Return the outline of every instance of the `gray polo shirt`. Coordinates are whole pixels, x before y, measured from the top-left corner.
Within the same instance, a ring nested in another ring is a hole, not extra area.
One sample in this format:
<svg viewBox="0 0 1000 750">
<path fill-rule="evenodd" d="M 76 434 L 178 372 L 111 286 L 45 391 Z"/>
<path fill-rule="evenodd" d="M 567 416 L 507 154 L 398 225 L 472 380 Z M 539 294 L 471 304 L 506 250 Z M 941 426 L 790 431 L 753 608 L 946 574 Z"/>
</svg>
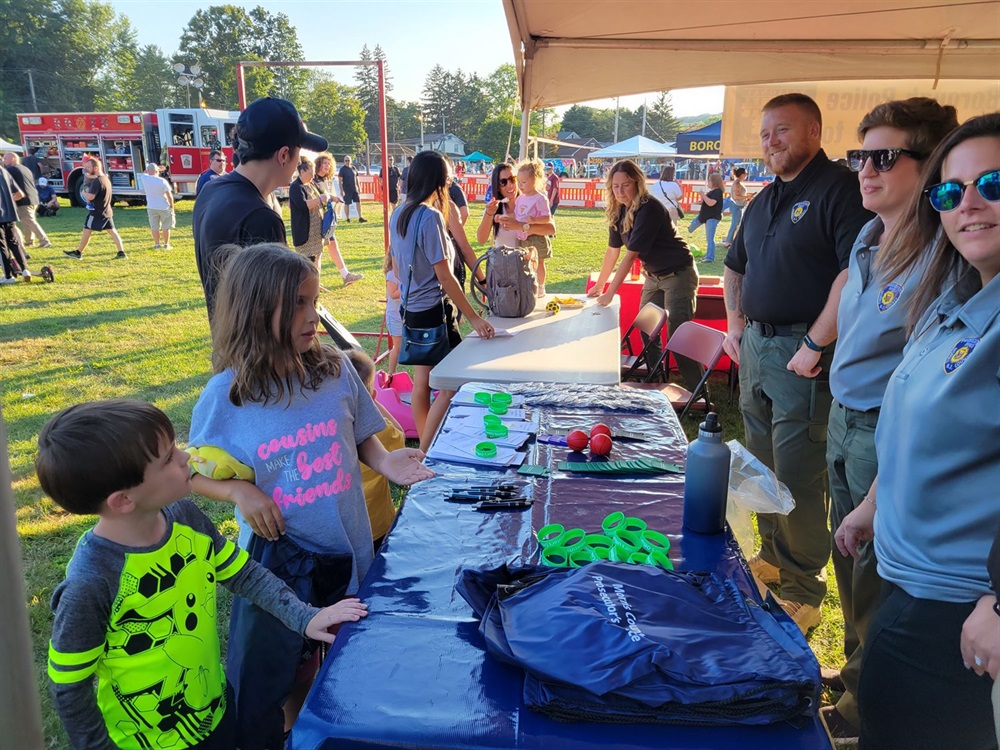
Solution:
<svg viewBox="0 0 1000 750">
<path fill-rule="evenodd" d="M 934 303 L 915 330 L 888 385 L 876 434 L 879 471 L 875 525 L 875 545 L 879 575 L 917 598 L 953 602 L 969 602 L 991 592 L 986 562 L 1000 519 L 1000 301 L 1000 276 L 970 298 L 975 272 L 968 273 Z"/>
<path fill-rule="evenodd" d="M 910 297 L 906 293 L 916 286 L 920 274 L 910 274 L 908 278 L 891 280 L 876 278 L 874 271 L 877 242 L 884 228 L 881 219 L 875 218 L 863 227 L 851 251 L 848 278 L 840 299 L 837 324 L 838 339 L 830 374 L 830 386 L 835 399 L 848 408 L 860 411 L 869 411 L 880 407 L 889 378 L 901 360 L 906 342 L 906 319 Z"/>
</svg>

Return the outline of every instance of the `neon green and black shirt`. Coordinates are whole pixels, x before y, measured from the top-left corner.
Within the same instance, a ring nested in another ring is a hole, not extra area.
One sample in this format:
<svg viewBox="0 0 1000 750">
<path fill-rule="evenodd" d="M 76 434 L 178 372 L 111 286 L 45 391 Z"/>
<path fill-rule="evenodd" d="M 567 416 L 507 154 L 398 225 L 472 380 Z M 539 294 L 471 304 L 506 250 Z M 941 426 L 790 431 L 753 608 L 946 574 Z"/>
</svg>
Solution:
<svg viewBox="0 0 1000 750">
<path fill-rule="evenodd" d="M 55 591 L 52 602 L 55 619 L 47 666 L 56 706 L 74 748 L 188 748 L 207 738 L 221 719 L 226 709 L 226 683 L 217 631 L 216 592 L 217 582 L 259 605 L 300 635 L 318 610 L 299 601 L 283 583 L 247 557 L 247 553 L 220 535 L 214 525 L 191 501 L 184 500 L 163 509 L 168 528 L 162 541 L 151 548 L 126 547 L 88 532 L 82 536 L 67 569 L 66 579 Z M 97 677 L 96 701 L 93 690 L 93 676 Z"/>
</svg>

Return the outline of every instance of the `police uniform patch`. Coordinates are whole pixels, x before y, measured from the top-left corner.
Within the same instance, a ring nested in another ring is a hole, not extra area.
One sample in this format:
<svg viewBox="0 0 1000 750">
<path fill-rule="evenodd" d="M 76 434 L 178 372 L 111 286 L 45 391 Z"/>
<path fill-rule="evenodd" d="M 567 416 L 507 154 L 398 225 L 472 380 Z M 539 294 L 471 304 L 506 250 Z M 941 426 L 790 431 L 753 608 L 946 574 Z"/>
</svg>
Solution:
<svg viewBox="0 0 1000 750">
<path fill-rule="evenodd" d="M 810 205 L 810 201 L 803 201 L 793 205 L 791 212 L 791 220 L 793 224 L 797 223 L 806 213 Z"/>
<path fill-rule="evenodd" d="M 947 374 L 952 373 L 966 361 L 978 343 L 980 339 L 976 338 L 966 338 L 959 341 L 955 346 L 949 355 L 944 365 L 944 369 Z"/>
<path fill-rule="evenodd" d="M 883 288 L 879 295 L 877 304 L 880 312 L 884 312 L 888 310 L 897 303 L 902 292 L 902 287 L 896 283 L 890 283 Z"/>
</svg>

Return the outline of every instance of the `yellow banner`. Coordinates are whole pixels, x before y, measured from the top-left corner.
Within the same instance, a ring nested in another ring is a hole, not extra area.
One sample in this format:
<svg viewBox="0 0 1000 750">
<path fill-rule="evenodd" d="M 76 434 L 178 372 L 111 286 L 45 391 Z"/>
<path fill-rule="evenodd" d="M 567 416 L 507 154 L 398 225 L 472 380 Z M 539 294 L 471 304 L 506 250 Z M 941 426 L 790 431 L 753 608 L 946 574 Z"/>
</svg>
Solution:
<svg viewBox="0 0 1000 750">
<path fill-rule="evenodd" d="M 817 102 L 823 115 L 823 147 L 830 158 L 842 158 L 846 151 L 858 147 L 857 126 L 866 113 L 882 102 L 921 96 L 931 97 L 956 108 L 960 123 L 972 116 L 1000 110 L 1000 81 L 970 80 L 942 80 L 935 91 L 928 80 L 897 80 L 893 81 L 841 81 L 735 86 L 726 87 L 722 128 L 722 157 L 727 158 L 761 158 L 759 131 L 762 106 L 774 96 L 794 92 L 807 94 Z"/>
</svg>

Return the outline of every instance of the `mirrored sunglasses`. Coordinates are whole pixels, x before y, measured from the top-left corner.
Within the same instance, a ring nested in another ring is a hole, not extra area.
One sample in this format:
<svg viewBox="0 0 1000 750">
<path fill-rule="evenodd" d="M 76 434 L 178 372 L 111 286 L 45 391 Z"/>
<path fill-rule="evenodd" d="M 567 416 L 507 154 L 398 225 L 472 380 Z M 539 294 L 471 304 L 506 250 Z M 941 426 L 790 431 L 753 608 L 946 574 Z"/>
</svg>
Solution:
<svg viewBox="0 0 1000 750">
<path fill-rule="evenodd" d="M 984 174 L 974 180 L 966 182 L 950 181 L 937 184 L 926 188 L 923 192 L 928 198 L 933 208 L 939 212 L 949 212 L 958 208 L 962 201 L 967 187 L 974 185 L 982 198 L 987 201 L 992 202 L 1000 201 L 1000 169 Z"/>
<path fill-rule="evenodd" d="M 864 150 L 849 150 L 846 155 L 849 167 L 853 171 L 858 172 L 862 170 L 866 162 L 871 158 L 873 167 L 878 172 L 886 172 L 891 170 L 900 155 L 906 155 L 915 160 L 919 161 L 923 159 L 923 155 L 911 150 L 898 148 L 888 148 L 884 149 Z"/>
</svg>

